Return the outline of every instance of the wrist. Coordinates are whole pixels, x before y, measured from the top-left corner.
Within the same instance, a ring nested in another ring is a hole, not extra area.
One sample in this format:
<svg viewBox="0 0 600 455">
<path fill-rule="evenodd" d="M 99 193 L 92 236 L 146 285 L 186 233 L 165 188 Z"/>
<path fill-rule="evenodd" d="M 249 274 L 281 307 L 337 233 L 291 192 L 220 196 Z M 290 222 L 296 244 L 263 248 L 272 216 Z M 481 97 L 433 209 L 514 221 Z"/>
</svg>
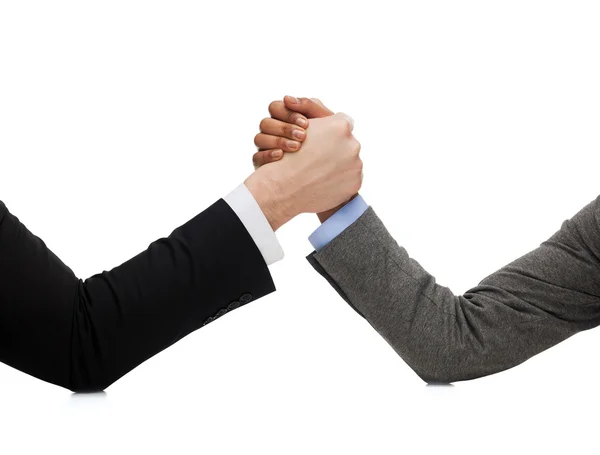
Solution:
<svg viewBox="0 0 600 455">
<path fill-rule="evenodd" d="M 291 208 L 290 199 L 283 190 L 281 185 L 273 178 L 268 173 L 263 171 L 266 168 L 260 168 L 246 179 L 244 183 L 256 201 L 269 223 L 274 232 L 294 217 Z"/>
<path fill-rule="evenodd" d="M 346 205 L 351 201 L 357 196 L 358 196 L 358 192 L 348 200 L 338 206 L 334 208 L 317 214 L 318 217 L 320 222 L 323 223 L 326 221 L 338 211 Z"/>
</svg>

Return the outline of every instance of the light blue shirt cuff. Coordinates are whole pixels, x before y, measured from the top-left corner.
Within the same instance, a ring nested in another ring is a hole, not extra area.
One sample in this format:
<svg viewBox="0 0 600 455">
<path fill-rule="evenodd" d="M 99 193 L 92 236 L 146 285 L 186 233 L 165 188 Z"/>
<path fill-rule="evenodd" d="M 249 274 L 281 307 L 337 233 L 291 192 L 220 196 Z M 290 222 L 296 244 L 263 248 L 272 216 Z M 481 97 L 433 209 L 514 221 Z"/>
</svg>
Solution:
<svg viewBox="0 0 600 455">
<path fill-rule="evenodd" d="M 310 242 L 316 251 L 318 251 L 323 248 L 359 218 L 369 207 L 362 197 L 358 195 L 351 201 L 328 219 L 308 238 Z"/>
</svg>

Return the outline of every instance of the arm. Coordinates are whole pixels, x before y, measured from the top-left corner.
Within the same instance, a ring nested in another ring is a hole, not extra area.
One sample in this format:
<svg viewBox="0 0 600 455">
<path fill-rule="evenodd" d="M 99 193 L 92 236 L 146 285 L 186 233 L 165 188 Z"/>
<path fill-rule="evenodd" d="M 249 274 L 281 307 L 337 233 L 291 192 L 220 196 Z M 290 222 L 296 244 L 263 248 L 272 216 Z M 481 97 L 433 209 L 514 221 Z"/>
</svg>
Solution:
<svg viewBox="0 0 600 455">
<path fill-rule="evenodd" d="M 361 180 L 360 145 L 352 138 L 350 122 L 342 113 L 327 119 L 317 119 L 306 139 L 303 154 L 257 170 L 238 189 L 171 233 L 169 237 L 156 240 L 143 252 L 116 268 L 81 280 L 0 202 L 0 361 L 46 381 L 77 391 L 103 390 L 136 366 L 195 330 L 236 308 L 275 290 L 266 265 L 283 257 L 273 232 L 300 213 L 317 212 L 341 203 L 358 190 Z"/>
<path fill-rule="evenodd" d="M 580 331 L 595 327 L 600 322 L 600 196 L 562 225 L 560 230 L 534 250 L 490 275 L 463 295 L 455 295 L 446 287 L 438 285 L 433 277 L 395 241 L 372 209 L 368 209 L 358 220 L 321 250 L 310 255 L 308 259 L 315 269 L 328 280 L 341 296 L 365 318 L 424 381 L 431 382 L 450 382 L 476 378 L 511 368 Z"/>
<path fill-rule="evenodd" d="M 219 200 L 206 210 L 175 230 L 168 237 L 155 240 L 146 250 L 118 267 L 81 280 L 0 202 L 0 361 L 44 380 L 75 391 L 100 390 L 108 386 L 133 368 L 195 330 L 230 310 L 273 292 L 275 288 L 262 255 L 237 215 L 224 200 Z"/>
<path fill-rule="evenodd" d="M 396 243 L 374 212 L 359 198 L 328 211 L 320 219 L 326 222 L 309 238 L 316 251 L 308 257 L 309 261 L 353 308 L 369 322 L 426 382 L 449 382 L 479 377 L 510 368 L 581 330 L 596 326 L 600 321 L 600 223 L 600 201 L 596 200 L 563 225 L 562 229 L 538 248 L 493 274 L 463 295 L 455 295 L 447 288 L 436 284 L 434 277 L 425 270 Z M 285 128 L 262 128 L 292 119 L 299 112 L 309 117 L 329 114 L 318 100 L 303 98 L 297 100 L 286 97 L 283 102 L 272 103 L 270 110 L 273 119 L 265 119 L 261 125 L 262 132 L 281 137 Z M 271 158 L 259 149 L 253 160 L 259 165 L 271 162 Z"/>
</svg>

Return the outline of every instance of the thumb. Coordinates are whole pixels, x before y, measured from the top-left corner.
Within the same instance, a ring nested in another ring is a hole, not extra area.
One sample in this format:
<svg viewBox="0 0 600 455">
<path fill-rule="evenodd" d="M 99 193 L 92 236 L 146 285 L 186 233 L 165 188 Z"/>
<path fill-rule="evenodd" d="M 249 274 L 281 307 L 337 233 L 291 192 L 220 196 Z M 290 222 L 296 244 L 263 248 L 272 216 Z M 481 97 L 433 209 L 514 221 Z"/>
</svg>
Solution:
<svg viewBox="0 0 600 455">
<path fill-rule="evenodd" d="M 290 96 L 284 96 L 284 105 L 290 110 L 303 114 L 309 118 L 320 118 L 330 116 L 334 114 L 334 112 L 330 110 L 319 100 L 315 98 L 310 99 L 308 98 L 297 98 Z"/>
</svg>

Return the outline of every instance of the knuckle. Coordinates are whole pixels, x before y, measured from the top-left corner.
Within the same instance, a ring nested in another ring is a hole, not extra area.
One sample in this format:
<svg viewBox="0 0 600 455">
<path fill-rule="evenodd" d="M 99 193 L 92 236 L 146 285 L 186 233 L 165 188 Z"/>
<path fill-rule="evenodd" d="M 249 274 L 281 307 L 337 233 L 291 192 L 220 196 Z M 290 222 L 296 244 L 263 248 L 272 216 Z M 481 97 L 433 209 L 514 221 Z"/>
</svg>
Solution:
<svg viewBox="0 0 600 455">
<path fill-rule="evenodd" d="M 354 138 L 352 138 L 348 144 L 347 147 L 347 152 L 349 156 L 356 159 L 360 159 L 359 157 L 361 148 L 361 144 Z"/>
<path fill-rule="evenodd" d="M 351 136 L 353 127 L 352 122 L 349 117 L 345 117 L 344 120 L 344 131 L 347 136 Z"/>
<path fill-rule="evenodd" d="M 254 143 L 258 148 L 260 145 L 262 136 L 261 132 L 254 137 Z"/>
<path fill-rule="evenodd" d="M 285 124 L 283 127 L 283 135 L 289 138 L 293 137 L 292 136 L 293 128 L 291 124 Z"/>
<path fill-rule="evenodd" d="M 286 139 L 282 137 L 278 137 L 277 140 L 277 146 L 283 150 L 283 149 L 287 149 L 286 143 Z"/>
<path fill-rule="evenodd" d="M 271 102 L 268 109 L 271 116 L 275 116 L 280 107 L 283 103 L 282 101 L 275 101 Z"/>
<path fill-rule="evenodd" d="M 294 112 L 286 109 L 286 117 L 284 121 L 287 123 L 293 123 L 297 115 L 298 114 Z"/>
<path fill-rule="evenodd" d="M 352 132 L 352 125 L 350 119 L 345 115 L 341 115 L 337 118 L 336 123 L 336 128 L 337 126 L 339 132 L 344 135 L 346 136 L 350 136 Z"/>
<path fill-rule="evenodd" d="M 357 160 L 357 164 L 356 166 L 358 171 L 361 172 L 363 171 L 364 165 L 363 161 L 360 159 Z"/>
</svg>

